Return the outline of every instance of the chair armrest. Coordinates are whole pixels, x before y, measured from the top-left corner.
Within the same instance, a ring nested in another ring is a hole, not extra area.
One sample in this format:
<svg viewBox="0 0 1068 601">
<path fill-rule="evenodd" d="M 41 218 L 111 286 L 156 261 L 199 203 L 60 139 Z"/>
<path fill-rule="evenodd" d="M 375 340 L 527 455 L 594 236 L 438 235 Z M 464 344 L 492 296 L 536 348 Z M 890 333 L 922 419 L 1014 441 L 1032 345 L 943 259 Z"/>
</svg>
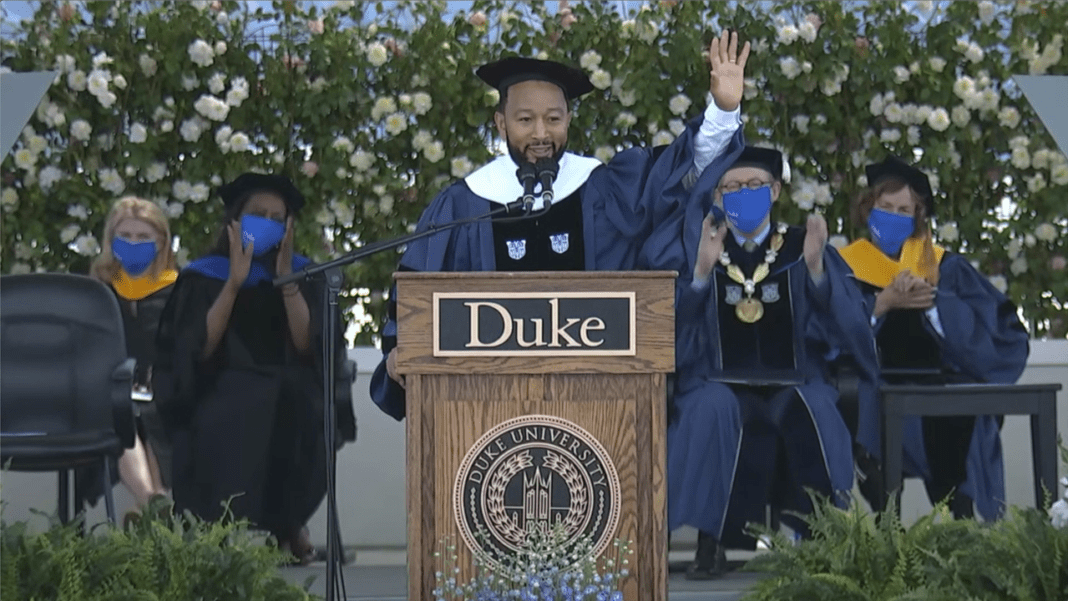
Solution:
<svg viewBox="0 0 1068 601">
<path fill-rule="evenodd" d="M 111 378 L 111 401 L 115 432 L 126 449 L 134 446 L 136 429 L 133 411 L 132 388 L 136 362 L 134 358 L 128 358 L 113 370 Z"/>
</svg>

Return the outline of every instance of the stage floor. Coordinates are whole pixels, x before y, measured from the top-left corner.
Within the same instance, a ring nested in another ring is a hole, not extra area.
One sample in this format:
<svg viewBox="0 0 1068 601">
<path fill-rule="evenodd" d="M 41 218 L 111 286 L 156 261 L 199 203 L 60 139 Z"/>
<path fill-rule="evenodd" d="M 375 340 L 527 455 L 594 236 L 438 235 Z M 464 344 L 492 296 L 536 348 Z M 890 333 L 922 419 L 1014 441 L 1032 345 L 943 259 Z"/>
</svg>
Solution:
<svg viewBox="0 0 1068 601">
<path fill-rule="evenodd" d="M 344 574 L 347 596 L 346 601 L 407 601 L 407 575 L 405 566 L 395 562 L 397 554 L 387 553 L 361 552 L 355 565 L 344 566 Z M 763 575 L 734 570 L 721 579 L 705 582 L 687 581 L 681 573 L 669 574 L 669 601 L 738 601 Z M 312 576 L 318 576 L 310 591 L 321 596 L 325 593 L 325 563 L 317 563 L 304 567 L 289 567 L 282 570 L 284 577 L 299 585 Z M 732 568 L 739 567 L 750 554 L 737 554 L 731 552 L 729 558 Z M 687 555 L 692 559 L 692 552 L 682 553 L 672 552 L 671 561 L 685 560 Z M 368 565 L 377 563 L 389 565 Z"/>
</svg>

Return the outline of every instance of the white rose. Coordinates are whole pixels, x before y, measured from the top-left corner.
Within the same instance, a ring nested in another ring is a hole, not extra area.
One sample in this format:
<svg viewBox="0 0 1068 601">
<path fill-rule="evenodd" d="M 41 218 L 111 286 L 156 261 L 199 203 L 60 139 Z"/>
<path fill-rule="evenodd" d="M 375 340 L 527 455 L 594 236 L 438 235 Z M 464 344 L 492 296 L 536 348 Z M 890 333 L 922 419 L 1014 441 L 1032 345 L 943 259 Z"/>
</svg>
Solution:
<svg viewBox="0 0 1068 601">
<path fill-rule="evenodd" d="M 657 22 L 645 19 L 638 23 L 636 30 L 639 38 L 640 39 L 647 44 L 651 44 L 658 37 L 660 29 Z"/>
<path fill-rule="evenodd" d="M 1034 235 L 1037 239 L 1046 242 L 1052 242 L 1056 240 L 1058 231 L 1055 226 L 1047 222 L 1045 222 L 1036 227 Z"/>
<path fill-rule="evenodd" d="M 615 149 L 609 146 L 600 146 L 594 151 L 594 156 L 603 163 L 608 163 L 616 153 Z"/>
<path fill-rule="evenodd" d="M 674 141 L 675 136 L 673 136 L 670 132 L 666 131 L 660 131 L 652 138 L 652 143 L 654 147 L 669 144 Z"/>
<path fill-rule="evenodd" d="M 350 165 L 358 170 L 364 172 L 369 170 L 375 161 L 375 155 L 361 149 L 352 154 L 349 160 Z"/>
<path fill-rule="evenodd" d="M 1013 275 L 1021 275 L 1027 272 L 1028 266 L 1026 259 L 1021 257 L 1014 260 L 1010 265 L 1010 270 Z"/>
<path fill-rule="evenodd" d="M 781 44 L 786 45 L 790 45 L 798 38 L 800 33 L 797 27 L 793 25 L 782 25 L 777 32 L 777 41 Z"/>
<path fill-rule="evenodd" d="M 157 62 L 152 58 L 145 54 L 141 54 L 139 58 L 139 66 L 142 72 L 146 76 L 153 76 L 157 71 Z"/>
<path fill-rule="evenodd" d="M 208 43 L 203 40 L 199 39 L 189 45 L 187 52 L 191 61 L 202 67 L 210 66 L 214 60 L 214 50 Z"/>
<path fill-rule="evenodd" d="M 803 210 L 810 210 L 815 207 L 816 195 L 816 191 L 809 181 L 799 183 L 794 192 L 791 196 L 791 198 L 797 206 Z"/>
<path fill-rule="evenodd" d="M 244 100 L 248 98 L 248 93 L 247 89 L 233 88 L 227 93 L 226 100 L 226 105 L 233 107 L 240 107 Z"/>
<path fill-rule="evenodd" d="M 182 75 L 181 85 L 184 91 L 191 91 L 197 88 L 200 84 L 199 80 L 196 76 L 192 76 Z"/>
<path fill-rule="evenodd" d="M 174 202 L 165 204 L 164 210 L 169 219 L 177 219 L 183 215 L 185 208 L 183 204 L 179 202 Z"/>
<path fill-rule="evenodd" d="M 55 69 L 61 73 L 69 73 L 75 70 L 76 66 L 76 60 L 70 55 L 65 54 L 57 56 L 55 64 Z"/>
<path fill-rule="evenodd" d="M 959 238 L 959 232 L 957 222 L 947 222 L 939 228 L 938 233 L 939 239 L 948 243 L 956 242 Z"/>
<path fill-rule="evenodd" d="M 1033 152 L 1031 161 L 1033 169 L 1044 169 L 1050 167 L 1050 150 L 1043 148 Z"/>
<path fill-rule="evenodd" d="M 971 117 L 970 111 L 962 105 L 958 105 L 952 109 L 951 116 L 953 124 L 960 128 L 966 127 L 970 121 Z"/>
<path fill-rule="evenodd" d="M 1020 112 L 1013 107 L 1008 106 L 1001 109 L 998 113 L 998 121 L 1002 127 L 1013 129 L 1020 124 Z"/>
<path fill-rule="evenodd" d="M 590 77 L 591 83 L 598 89 L 603 90 L 608 88 L 611 86 L 612 80 L 611 75 L 607 72 L 599 68 L 594 71 Z"/>
<path fill-rule="evenodd" d="M 799 37 L 810 43 L 815 41 L 818 31 L 813 23 L 807 20 L 802 22 L 798 28 Z"/>
<path fill-rule="evenodd" d="M 67 244 L 73 241 L 77 237 L 80 232 L 80 226 L 76 224 L 70 224 L 63 228 L 59 234 L 61 242 Z"/>
<path fill-rule="evenodd" d="M 388 59 L 388 51 L 384 45 L 378 42 L 374 42 L 367 47 L 367 52 L 366 54 L 369 62 L 376 67 L 380 67 L 386 63 Z"/>
<path fill-rule="evenodd" d="M 436 163 L 444 158 L 445 154 L 442 142 L 436 140 L 424 146 L 423 153 L 424 157 L 431 163 Z"/>
<path fill-rule="evenodd" d="M 206 95 L 201 95 L 194 104 L 194 107 L 199 114 L 211 120 L 220 122 L 225 120 L 231 107 L 214 96 Z"/>
<path fill-rule="evenodd" d="M 99 170 L 98 176 L 101 188 L 105 189 L 115 195 L 121 194 L 125 189 L 125 184 L 121 177 L 115 169 L 109 168 Z"/>
<path fill-rule="evenodd" d="M 19 200 L 17 191 L 13 188 L 9 187 L 5 187 L 0 194 L 0 204 L 6 209 L 14 208 L 18 203 Z"/>
<path fill-rule="evenodd" d="M 1019 169 L 1026 169 L 1030 168 L 1030 156 L 1026 147 L 1017 147 L 1012 150 L 1011 159 L 1012 165 Z"/>
<path fill-rule="evenodd" d="M 911 75 L 909 69 L 903 66 L 895 66 L 894 69 L 894 76 L 895 82 L 900 84 L 908 81 Z"/>
<path fill-rule="evenodd" d="M 86 74 L 80 70 L 75 70 L 68 75 L 67 82 L 69 88 L 74 91 L 85 91 L 88 82 Z"/>
<path fill-rule="evenodd" d="M 974 63 L 980 63 L 984 58 L 985 54 L 981 47 L 976 44 L 972 43 L 965 52 L 964 54 L 967 59 Z"/>
<path fill-rule="evenodd" d="M 907 128 L 906 135 L 907 142 L 911 145 L 918 145 L 921 140 L 921 132 L 920 128 L 914 125 L 912 125 Z"/>
<path fill-rule="evenodd" d="M 1024 238 L 1024 244 L 1029 248 L 1033 248 L 1037 244 L 1037 240 L 1033 234 L 1026 234 Z"/>
<path fill-rule="evenodd" d="M 427 145 L 431 144 L 434 140 L 433 134 L 426 130 L 421 129 L 412 137 L 412 144 L 413 148 L 420 151 L 424 149 Z"/>
<path fill-rule="evenodd" d="M 243 152 L 248 150 L 250 142 L 249 137 L 244 132 L 237 132 L 231 137 L 229 141 L 231 149 L 235 152 Z"/>
<path fill-rule="evenodd" d="M 883 115 L 886 106 L 881 95 L 876 93 L 869 103 L 869 107 L 870 113 L 874 116 L 879 116 Z"/>
<path fill-rule="evenodd" d="M 929 126 L 936 131 L 945 131 L 950 126 L 950 119 L 946 110 L 942 107 L 933 110 L 927 120 Z"/>
<path fill-rule="evenodd" d="M 195 202 L 202 202 L 208 200 L 210 193 L 210 188 L 204 182 L 199 182 L 191 187 L 189 194 L 189 199 Z"/>
<path fill-rule="evenodd" d="M 184 180 L 177 180 L 172 185 L 172 197 L 178 200 L 186 200 L 190 199 L 192 192 L 192 185 L 188 182 Z"/>
<path fill-rule="evenodd" d="M 168 133 L 173 131 L 174 125 L 172 120 L 166 120 L 160 123 L 160 131 L 164 133 Z"/>
<path fill-rule="evenodd" d="M 790 56 L 790 57 L 781 58 L 779 61 L 780 69 L 784 76 L 791 80 L 796 78 L 801 72 L 801 68 L 799 63 L 794 57 Z"/>
<path fill-rule="evenodd" d="M 668 109 L 675 115 L 682 115 L 688 110 L 693 102 L 684 94 L 676 94 L 668 104 Z"/>
<path fill-rule="evenodd" d="M 412 95 L 412 105 L 416 115 L 424 115 L 431 109 L 433 104 L 431 96 L 425 92 L 417 92 Z"/>
<path fill-rule="evenodd" d="M 407 118 L 401 113 L 397 112 L 389 115 L 386 119 L 386 123 L 385 128 L 388 133 L 392 135 L 396 135 L 407 129 L 408 125 Z"/>
<path fill-rule="evenodd" d="M 63 171 L 52 165 L 48 165 L 41 170 L 38 175 L 38 183 L 43 190 L 47 191 L 51 189 L 55 183 L 61 180 L 65 175 Z M 86 214 L 80 218 L 85 219 L 88 215 Z M 84 210 L 84 206 L 80 208 Z"/>
<path fill-rule="evenodd" d="M 372 118 L 377 120 L 384 116 L 397 111 L 397 105 L 394 99 L 388 96 L 384 96 L 376 99 L 375 103 L 372 108 L 371 113 Z"/>
<path fill-rule="evenodd" d="M 450 162 L 450 171 L 453 177 L 458 178 L 463 178 L 474 169 L 473 163 L 465 156 L 461 157 L 455 158 Z"/>
<path fill-rule="evenodd" d="M 600 65 L 602 58 L 600 54 L 593 50 L 587 50 L 580 58 L 580 65 L 583 69 L 592 70 Z"/>
<path fill-rule="evenodd" d="M 90 139 L 92 132 L 92 127 L 88 122 L 82 119 L 78 119 L 71 123 L 70 131 L 72 137 L 78 140 L 85 141 Z"/>
<path fill-rule="evenodd" d="M 618 114 L 615 120 L 615 125 L 622 128 L 628 128 L 634 126 L 637 122 L 637 118 L 630 112 L 625 111 Z"/>
<path fill-rule="evenodd" d="M 1029 145 L 1030 141 L 1028 137 L 1022 135 L 1018 135 L 1009 140 L 1009 145 L 1010 149 L 1022 148 L 1026 149 Z"/>
<path fill-rule="evenodd" d="M 625 107 L 630 107 L 634 105 L 637 101 L 636 97 L 636 93 L 632 90 L 624 90 L 619 96 L 619 100 L 621 105 Z"/>
<path fill-rule="evenodd" d="M 1064 500 L 1059 500 L 1051 505 L 1049 512 L 1051 520 L 1051 524 L 1054 528 L 1061 529 L 1068 527 L 1068 503 Z"/>
<path fill-rule="evenodd" d="M 896 102 L 890 102 L 885 109 L 883 115 L 890 123 L 900 123 L 904 121 L 905 117 L 905 112 L 901 105 Z"/>
<path fill-rule="evenodd" d="M 214 52 L 216 56 L 220 56 L 226 53 L 228 47 L 225 41 L 217 41 L 214 46 Z"/>
<path fill-rule="evenodd" d="M 222 73 L 216 72 L 208 81 L 208 89 L 214 94 L 219 94 L 225 89 L 226 75 Z"/>
<path fill-rule="evenodd" d="M 1011 259 L 1015 260 L 1019 257 L 1022 251 L 1023 247 L 1023 243 L 1018 239 L 1013 239 L 1007 244 L 1006 249 L 1007 256 Z"/>
<path fill-rule="evenodd" d="M 979 2 L 978 11 L 980 19 L 984 25 L 989 25 L 993 20 L 995 16 L 995 8 L 994 3 L 988 0 L 983 0 L 985 1 Z"/>
<path fill-rule="evenodd" d="M 188 142 L 193 142 L 197 141 L 203 132 L 196 121 L 192 119 L 183 120 L 179 130 L 181 137 Z"/>
<path fill-rule="evenodd" d="M 74 250 L 84 256 L 91 256 L 100 252 L 100 246 L 94 235 L 82 235 L 77 238 L 74 243 Z"/>
<path fill-rule="evenodd" d="M 354 148 L 352 141 L 347 137 L 342 136 L 334 140 L 332 144 L 332 148 L 341 152 L 350 153 Z"/>
<path fill-rule="evenodd" d="M 1044 176 L 1040 172 L 1027 180 L 1027 184 L 1029 192 L 1036 193 L 1046 188 L 1047 184 Z"/>
<path fill-rule="evenodd" d="M 894 128 L 882 130 L 880 134 L 880 141 L 887 143 L 892 143 L 896 142 L 900 140 L 902 136 L 900 130 Z"/>
<path fill-rule="evenodd" d="M 1068 164 L 1060 163 L 1050 169 L 1050 176 L 1051 182 L 1057 185 L 1064 185 L 1068 184 Z"/>
<path fill-rule="evenodd" d="M 934 57 L 929 60 L 929 64 L 932 70 L 936 72 L 941 73 L 944 69 L 947 63 L 943 58 L 939 57 Z"/>
<path fill-rule="evenodd" d="M 669 121 L 668 126 L 670 131 L 676 136 L 681 135 L 686 129 L 686 125 L 682 120 L 678 119 L 674 119 Z"/>
<path fill-rule="evenodd" d="M 135 123 L 130 127 L 129 140 L 133 143 L 137 144 L 144 143 L 147 139 L 148 130 L 142 123 Z"/>
<path fill-rule="evenodd" d="M 975 81 L 970 77 L 966 76 L 962 76 L 956 80 L 953 87 L 954 94 L 963 100 L 966 100 L 976 93 L 976 86 Z"/>
<path fill-rule="evenodd" d="M 144 176 L 146 181 L 150 183 L 154 183 L 162 180 L 167 175 L 167 168 L 165 164 L 161 162 L 153 162 L 145 171 Z"/>
</svg>

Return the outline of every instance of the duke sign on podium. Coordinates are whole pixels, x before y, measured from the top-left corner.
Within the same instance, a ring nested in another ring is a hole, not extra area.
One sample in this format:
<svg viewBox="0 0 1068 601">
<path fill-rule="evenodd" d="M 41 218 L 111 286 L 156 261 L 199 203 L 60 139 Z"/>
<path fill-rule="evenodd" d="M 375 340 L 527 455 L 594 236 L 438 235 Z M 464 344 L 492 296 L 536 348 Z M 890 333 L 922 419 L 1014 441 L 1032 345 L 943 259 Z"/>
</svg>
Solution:
<svg viewBox="0 0 1068 601">
<path fill-rule="evenodd" d="M 627 601 L 664 601 L 667 591 L 666 475 L 665 470 L 666 374 L 674 370 L 674 272 L 397 273 L 398 369 L 407 382 L 407 471 L 409 599 L 431 599 L 438 568 L 433 554 L 445 538 L 456 541 L 461 580 L 473 576 L 473 556 L 490 565 L 522 548 L 528 532 L 562 524 L 571 543 L 591 539 L 598 554 L 620 539 L 632 542 L 634 570 L 623 588 Z"/>
</svg>

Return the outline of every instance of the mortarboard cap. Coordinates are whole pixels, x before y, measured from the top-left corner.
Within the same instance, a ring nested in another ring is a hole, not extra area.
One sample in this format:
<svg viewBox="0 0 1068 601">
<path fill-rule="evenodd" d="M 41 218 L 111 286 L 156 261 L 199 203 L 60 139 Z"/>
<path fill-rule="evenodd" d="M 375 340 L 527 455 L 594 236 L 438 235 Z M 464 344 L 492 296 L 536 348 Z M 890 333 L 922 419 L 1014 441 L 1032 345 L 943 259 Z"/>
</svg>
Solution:
<svg viewBox="0 0 1068 601">
<path fill-rule="evenodd" d="M 746 146 L 736 161 L 732 164 L 731 168 L 744 167 L 754 167 L 763 169 L 769 172 L 775 180 L 781 180 L 783 173 L 783 156 L 781 152 L 773 148 L 750 146 Z"/>
<path fill-rule="evenodd" d="M 562 89 L 568 102 L 593 90 L 594 86 L 584 71 L 558 62 L 513 56 L 504 58 L 492 63 L 483 65 L 476 70 L 476 75 L 486 83 L 500 91 L 503 97 L 506 89 L 512 85 L 531 80 L 547 81 L 556 85 Z"/>
<path fill-rule="evenodd" d="M 927 215 L 930 219 L 934 214 L 934 200 L 933 193 L 928 176 L 920 170 L 908 164 L 896 156 L 890 155 L 881 162 L 866 166 L 865 170 L 869 187 L 875 187 L 880 181 L 890 178 L 898 179 L 906 183 L 924 202 Z"/>
<path fill-rule="evenodd" d="M 246 199 L 256 192 L 272 192 L 278 194 L 283 200 L 290 215 L 300 212 L 305 203 L 304 197 L 289 178 L 281 175 L 253 173 L 249 172 L 241 175 L 231 182 L 219 187 L 218 192 L 227 208 L 232 208 L 236 203 Z"/>
</svg>

